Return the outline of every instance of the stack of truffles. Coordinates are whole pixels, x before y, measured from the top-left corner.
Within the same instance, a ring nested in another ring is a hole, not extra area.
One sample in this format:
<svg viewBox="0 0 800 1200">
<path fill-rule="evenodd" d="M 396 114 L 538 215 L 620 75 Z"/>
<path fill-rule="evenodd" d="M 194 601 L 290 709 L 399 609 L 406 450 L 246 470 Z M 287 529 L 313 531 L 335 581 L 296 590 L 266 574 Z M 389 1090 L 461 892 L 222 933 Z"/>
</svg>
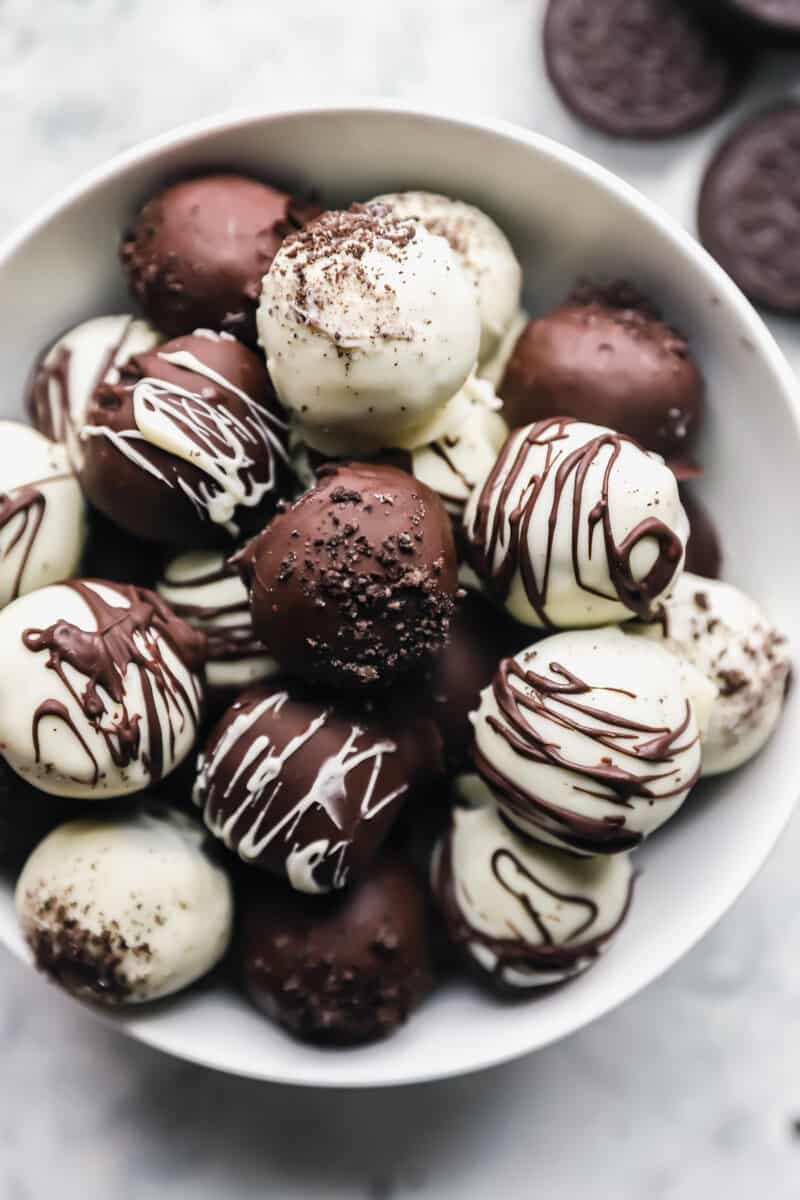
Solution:
<svg viewBox="0 0 800 1200">
<path fill-rule="evenodd" d="M 558 308 L 531 321 L 521 307 L 522 271 L 508 239 L 489 216 L 466 203 L 421 191 L 389 195 L 326 212 L 254 179 L 213 173 L 171 185 L 143 205 L 122 242 L 121 261 L 141 315 L 98 316 L 59 336 L 34 366 L 26 402 L 32 426 L 6 421 L 0 439 L 0 752 L 0 853 L 20 870 L 16 892 L 19 922 L 38 966 L 70 993 L 106 1006 L 149 1002 L 191 985 L 228 955 L 231 979 L 264 1014 L 302 1038 L 334 1044 L 367 1041 L 396 1029 L 442 977 L 466 967 L 482 984 L 529 996 L 590 967 L 620 928 L 633 901 L 633 850 L 678 811 L 701 775 L 734 769 L 762 747 L 779 718 L 789 667 L 787 647 L 754 600 L 716 579 L 721 558 L 714 524 L 691 491 L 704 382 L 687 343 L 628 282 L 578 283 Z"/>
</svg>

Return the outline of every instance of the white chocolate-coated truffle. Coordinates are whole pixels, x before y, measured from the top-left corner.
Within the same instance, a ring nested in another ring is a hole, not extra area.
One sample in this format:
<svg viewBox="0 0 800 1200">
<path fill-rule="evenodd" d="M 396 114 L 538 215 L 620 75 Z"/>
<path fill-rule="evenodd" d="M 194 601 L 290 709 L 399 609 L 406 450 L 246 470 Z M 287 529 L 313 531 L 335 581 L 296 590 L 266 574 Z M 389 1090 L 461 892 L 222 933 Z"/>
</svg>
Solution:
<svg viewBox="0 0 800 1200">
<path fill-rule="evenodd" d="M 141 790 L 172 771 L 192 749 L 202 707 L 205 637 L 174 615 L 155 593 L 130 585 L 74 580 L 40 589 L 12 602 L 0 614 L 0 751 L 13 770 L 40 789 L 55 795 L 94 799 L 122 795 Z"/>
<path fill-rule="evenodd" d="M 396 219 L 385 206 L 356 206 L 346 213 L 329 212 L 284 242 L 265 277 L 257 320 L 271 378 L 281 401 L 302 423 L 305 441 L 325 454 L 343 454 L 410 444 L 414 437 L 429 442 L 431 424 L 459 391 L 476 363 L 480 337 L 480 316 L 475 288 L 449 244 L 416 221 Z"/>
<path fill-rule="evenodd" d="M 450 935 L 476 965 L 495 982 L 515 990 L 554 984 L 572 977 L 592 965 L 624 919 L 630 904 L 634 875 L 628 854 L 579 858 L 517 835 L 502 818 L 487 791 L 481 803 L 475 803 L 476 781 L 466 776 L 455 789 L 472 793 L 469 804 L 459 803 L 453 808 L 450 827 L 436 849 L 432 863 L 432 886 Z"/>
<path fill-rule="evenodd" d="M 0 608 L 19 596 L 76 573 L 86 539 L 86 507 L 81 490 L 69 464 L 66 450 L 29 427 L 13 421 L 1 421 L 0 426 Z"/>
<path fill-rule="evenodd" d="M 77 819 L 57 827 L 30 855 L 16 885 L 17 915 L 37 965 L 66 990 L 79 997 L 108 1005 L 135 1004 L 155 1000 L 183 989 L 212 969 L 224 954 L 230 940 L 233 912 L 232 888 L 226 873 L 203 851 L 204 831 L 179 811 L 145 806 L 118 820 Z"/>
<path fill-rule="evenodd" d="M 79 448 L 71 434 L 80 429 L 84 423 L 89 400 L 96 387 L 102 382 L 115 383 L 119 381 L 119 371 L 134 355 L 147 352 L 157 345 L 162 336 L 146 321 L 124 313 L 94 318 L 81 323 L 58 338 L 35 369 L 29 395 L 29 406 L 34 424 L 46 436 L 56 441 L 69 441 L 71 454 Z"/>
<path fill-rule="evenodd" d="M 706 726 L 716 689 L 698 672 L 679 665 L 673 655 L 651 640 L 629 638 L 616 627 L 569 632 L 548 637 L 501 663 L 493 683 L 483 691 L 474 721 L 476 766 L 508 818 L 527 835 L 579 853 L 614 853 L 631 849 L 670 818 L 682 804 L 699 775 L 701 762 L 700 733 Z"/>
<path fill-rule="evenodd" d="M 672 593 L 663 603 L 663 621 L 649 625 L 631 625 L 629 630 L 657 640 L 681 661 L 699 670 L 719 691 L 711 709 L 708 727 L 702 738 L 702 775 L 712 775 L 736 768 L 757 753 L 767 741 L 780 717 L 791 663 L 786 639 L 776 631 L 754 600 L 729 584 L 687 573 L 683 574 Z"/>
<path fill-rule="evenodd" d="M 227 565 L 226 556 L 218 550 L 186 552 L 170 560 L 156 589 L 176 613 L 208 636 L 208 656 L 206 666 L 206 679 L 210 691 L 223 693 L 240 691 L 277 673 L 278 665 L 254 634 L 247 589 L 235 569 Z"/>
<path fill-rule="evenodd" d="M 438 194 L 421 191 L 410 191 L 379 196 L 370 203 L 387 204 L 398 217 L 419 219 L 431 233 L 444 237 L 458 256 L 478 293 L 481 321 L 479 360 L 481 365 L 495 353 L 508 330 L 514 324 L 519 313 L 522 282 L 522 270 L 508 238 L 488 215 L 473 205 Z"/>
<path fill-rule="evenodd" d="M 603 427 L 566 418 L 552 418 L 513 431 L 483 484 L 475 487 L 463 518 L 472 566 L 516 620 L 535 627 L 574 628 L 595 626 L 650 615 L 681 572 L 689 529 L 674 475 L 659 456 L 646 452 L 632 440 Z"/>
</svg>

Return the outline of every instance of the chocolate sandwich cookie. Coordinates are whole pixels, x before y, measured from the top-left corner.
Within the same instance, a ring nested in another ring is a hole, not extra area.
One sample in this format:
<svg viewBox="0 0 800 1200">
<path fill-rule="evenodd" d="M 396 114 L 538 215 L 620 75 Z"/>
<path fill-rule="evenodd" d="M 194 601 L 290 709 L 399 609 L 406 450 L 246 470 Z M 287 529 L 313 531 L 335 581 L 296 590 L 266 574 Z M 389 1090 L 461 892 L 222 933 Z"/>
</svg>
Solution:
<svg viewBox="0 0 800 1200">
<path fill-rule="evenodd" d="M 800 129 L 800 103 L 788 102 L 758 113 L 739 125 L 720 146 L 708 167 L 701 188 L 698 209 L 698 230 L 702 242 L 751 300 L 777 312 L 800 313 Z"/>
<path fill-rule="evenodd" d="M 583 0 L 550 0 L 543 30 L 545 61 L 550 78 L 565 105 L 577 116 L 609 135 L 630 138 L 662 138 L 688 132 L 715 117 L 737 92 L 746 71 L 748 53 L 743 47 L 714 33 L 691 5 L 675 0 Z"/>
</svg>

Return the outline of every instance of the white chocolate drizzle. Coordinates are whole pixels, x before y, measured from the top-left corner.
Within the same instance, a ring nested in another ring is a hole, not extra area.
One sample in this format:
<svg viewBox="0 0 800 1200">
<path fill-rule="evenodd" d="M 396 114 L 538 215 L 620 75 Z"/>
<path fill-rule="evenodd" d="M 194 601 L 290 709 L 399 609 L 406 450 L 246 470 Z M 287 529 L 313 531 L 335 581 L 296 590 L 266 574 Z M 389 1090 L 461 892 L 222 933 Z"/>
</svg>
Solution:
<svg viewBox="0 0 800 1200">
<path fill-rule="evenodd" d="M 327 890 L 317 883 L 314 870 L 325 861 L 336 858 L 332 886 L 338 889 L 346 884 L 348 869 L 344 861 L 349 843 L 347 837 L 336 841 L 321 839 L 305 845 L 296 838 L 299 824 L 310 809 L 321 808 L 337 829 L 342 827 L 337 805 L 345 796 L 347 775 L 365 762 L 372 761 L 371 773 L 361 801 L 359 817 L 369 821 L 408 789 L 405 784 L 375 800 L 375 795 L 385 755 L 397 752 L 397 744 L 386 738 L 358 751 L 355 745 L 366 731 L 354 724 L 340 749 L 320 764 L 310 790 L 270 825 L 269 816 L 283 785 L 281 774 L 286 763 L 312 740 L 333 714 L 326 707 L 278 752 L 267 733 L 253 738 L 224 791 L 227 799 L 238 785 L 245 789 L 245 799 L 228 815 L 210 813 L 206 806 L 205 821 L 210 831 L 246 861 L 256 861 L 280 834 L 287 846 L 286 873 L 295 889 L 315 894 Z M 278 714 L 290 696 L 283 690 L 266 697 L 249 711 L 240 713 L 227 728 L 210 758 L 200 757 L 194 793 L 195 803 L 203 805 L 210 779 L 239 740 L 270 710 Z M 237 825 L 249 811 L 253 822 L 242 838 L 237 837 Z"/>
<path fill-rule="evenodd" d="M 134 430 L 117 431 L 106 425 L 84 425 L 80 438 L 103 436 L 131 462 L 170 488 L 176 485 L 134 445 L 142 440 L 198 468 L 209 479 L 194 487 L 180 477 L 177 484 L 201 516 L 223 526 L 234 537 L 240 532 L 234 518 L 237 507 L 256 507 L 276 485 L 276 455 L 286 462 L 287 453 L 280 436 L 287 428 L 284 422 L 188 351 L 158 354 L 165 363 L 193 372 L 242 400 L 248 414 L 242 420 L 223 404 L 210 402 L 201 394 L 154 377 L 144 377 L 133 386 Z M 269 472 L 266 480 L 255 479 L 253 449 L 261 444 L 267 452 Z"/>
</svg>

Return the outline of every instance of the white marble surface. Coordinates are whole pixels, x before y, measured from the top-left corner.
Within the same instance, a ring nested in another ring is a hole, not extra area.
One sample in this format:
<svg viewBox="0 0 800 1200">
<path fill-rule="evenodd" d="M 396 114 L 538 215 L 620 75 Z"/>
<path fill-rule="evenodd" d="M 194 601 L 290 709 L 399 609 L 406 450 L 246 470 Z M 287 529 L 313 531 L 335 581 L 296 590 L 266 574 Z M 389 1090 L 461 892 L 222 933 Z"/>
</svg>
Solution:
<svg viewBox="0 0 800 1200">
<path fill-rule="evenodd" d="M 669 975 L 619 1011 L 568 1041 L 512 1066 L 445 1084 L 378 1094 L 312 1093 L 227 1079 L 159 1056 L 102 1028 L 7 956 L 0 957 L 0 1196 L 2 1200 L 104 1198 L 119 1200 L 243 1200 L 250 1197 L 495 1197 L 510 1189 L 524 1197 L 705 1200 L 711 1190 L 729 1200 L 795 1200 L 800 1192 L 800 1141 L 792 1126 L 800 1114 L 800 881 L 800 822 L 795 820 L 759 879 L 719 927 Z M 723 127 L 660 147 L 616 145 L 578 126 L 559 106 L 543 78 L 536 33 L 541 7 L 535 0 L 379 0 L 347 6 L 319 0 L 293 5 L 260 0 L 0 0 L 0 152 L 6 165 L 0 192 L 0 234 L 83 170 L 138 140 L 184 120 L 232 106 L 283 104 L 295 98 L 377 94 L 505 117 L 553 134 L 605 162 L 690 223 L 699 167 Z M 750 107 L 800 81 L 800 59 L 766 62 L 743 105 Z M 792 360 L 800 367 L 800 325 L 774 324 Z"/>
</svg>

